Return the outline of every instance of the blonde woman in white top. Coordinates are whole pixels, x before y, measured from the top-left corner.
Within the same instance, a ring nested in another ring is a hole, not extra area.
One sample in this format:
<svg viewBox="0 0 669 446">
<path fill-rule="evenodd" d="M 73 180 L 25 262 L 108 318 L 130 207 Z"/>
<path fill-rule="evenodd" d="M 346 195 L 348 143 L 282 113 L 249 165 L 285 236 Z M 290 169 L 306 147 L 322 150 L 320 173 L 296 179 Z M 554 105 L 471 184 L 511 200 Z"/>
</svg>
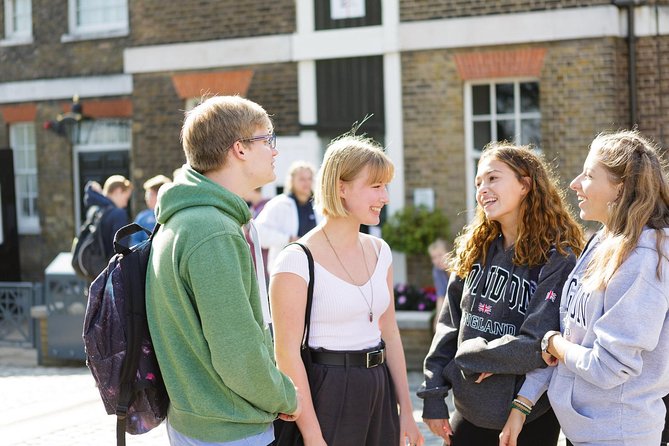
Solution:
<svg viewBox="0 0 669 446">
<path fill-rule="evenodd" d="M 313 364 L 309 380 L 300 355 L 309 275 L 306 255 L 298 246 L 288 246 L 277 258 L 270 282 L 270 295 L 275 334 L 275 352 L 279 368 L 291 377 L 304 396 L 303 411 L 297 423 L 306 446 L 373 446 L 422 445 L 424 441 L 413 418 L 402 345 L 395 317 L 392 289 L 393 283 L 390 248 L 383 240 L 359 232 L 360 224 L 375 225 L 379 223 L 381 210 L 388 201 L 387 185 L 393 177 L 394 167 L 379 145 L 369 138 L 346 135 L 330 143 L 319 174 L 315 199 L 326 220 L 299 240 L 311 250 L 315 262 L 313 302 L 309 343 Z"/>
</svg>

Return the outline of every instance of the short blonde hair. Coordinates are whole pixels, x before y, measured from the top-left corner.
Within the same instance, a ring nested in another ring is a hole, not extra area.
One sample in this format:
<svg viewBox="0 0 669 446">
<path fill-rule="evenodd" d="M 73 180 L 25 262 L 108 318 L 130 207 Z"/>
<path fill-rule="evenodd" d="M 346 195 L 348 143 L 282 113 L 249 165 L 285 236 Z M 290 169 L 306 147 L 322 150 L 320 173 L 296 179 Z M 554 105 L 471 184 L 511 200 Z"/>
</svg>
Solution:
<svg viewBox="0 0 669 446">
<path fill-rule="evenodd" d="M 271 121 L 267 113 L 259 104 L 238 96 L 215 96 L 206 100 L 187 112 L 185 118 L 181 133 L 181 139 L 184 152 L 189 165 L 197 172 L 202 173 L 218 169 L 224 165 L 230 147 L 238 140 L 250 138 L 255 130 L 260 127 L 271 127 Z"/>
<path fill-rule="evenodd" d="M 314 179 L 316 175 L 316 169 L 312 164 L 305 161 L 298 160 L 291 164 L 284 185 L 284 194 L 290 194 L 294 192 L 294 178 L 298 171 L 303 170 L 307 170 L 311 172 Z"/>
<path fill-rule="evenodd" d="M 121 175 L 113 175 L 108 177 L 104 184 L 102 192 L 106 196 L 114 192 L 115 190 L 120 189 L 123 191 L 130 189 L 132 189 L 132 185 L 128 179 Z"/>
<path fill-rule="evenodd" d="M 338 192 L 340 181 L 347 182 L 353 181 L 365 167 L 369 167 L 369 184 L 380 183 L 389 183 L 394 175 L 394 165 L 383 149 L 376 141 L 367 137 L 348 134 L 332 141 L 328 147 L 318 176 L 318 184 L 315 191 L 314 203 L 324 216 L 333 217 L 345 217 L 349 215 Z"/>
<path fill-rule="evenodd" d="M 143 183 L 143 188 L 145 191 L 152 190 L 157 193 L 160 187 L 165 184 L 173 182 L 170 178 L 164 175 L 160 174 L 148 179 L 148 180 Z"/>
</svg>

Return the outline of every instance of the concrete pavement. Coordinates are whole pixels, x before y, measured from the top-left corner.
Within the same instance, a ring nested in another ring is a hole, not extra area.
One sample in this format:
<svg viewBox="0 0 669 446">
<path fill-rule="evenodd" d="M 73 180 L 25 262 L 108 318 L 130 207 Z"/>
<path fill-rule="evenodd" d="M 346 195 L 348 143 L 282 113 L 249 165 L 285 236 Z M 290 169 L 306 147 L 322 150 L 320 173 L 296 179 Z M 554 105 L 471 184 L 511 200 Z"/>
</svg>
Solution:
<svg viewBox="0 0 669 446">
<path fill-rule="evenodd" d="M 85 366 L 71 367 L 37 367 L 37 355 L 34 350 L 2 347 L 0 351 L 0 397 L 2 401 L 0 408 L 0 445 L 5 446 L 85 446 L 115 446 L 115 417 L 106 414 L 91 375 Z M 413 372 L 409 374 L 409 383 L 414 406 L 414 415 L 426 439 L 425 446 L 441 446 L 442 442 L 430 432 L 420 420 L 420 400 L 414 395 L 422 378 L 421 374 Z M 146 434 L 126 437 L 128 446 L 169 445 L 164 425 Z"/>
</svg>

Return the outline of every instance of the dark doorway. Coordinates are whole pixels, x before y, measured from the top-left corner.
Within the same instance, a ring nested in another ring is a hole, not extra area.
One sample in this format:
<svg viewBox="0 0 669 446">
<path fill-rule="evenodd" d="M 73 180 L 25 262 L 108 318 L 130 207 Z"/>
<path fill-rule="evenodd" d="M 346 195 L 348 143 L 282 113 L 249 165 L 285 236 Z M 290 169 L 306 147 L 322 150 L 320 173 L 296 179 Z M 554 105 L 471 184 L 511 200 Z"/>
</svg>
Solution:
<svg viewBox="0 0 669 446">
<path fill-rule="evenodd" d="M 14 171 L 13 166 L 13 153 L 10 148 L 0 149 L 0 260 L 0 281 L 9 282 L 16 282 L 20 281 L 19 244 L 18 236 Z"/>
<path fill-rule="evenodd" d="M 120 150 L 116 151 L 90 152 L 80 152 L 78 156 L 79 166 L 79 188 L 80 220 L 80 225 L 85 217 L 85 208 L 83 203 L 84 193 L 84 187 L 88 181 L 97 181 L 102 186 L 107 178 L 112 175 L 118 174 L 130 179 L 129 170 L 129 151 L 125 150 Z M 131 209 L 131 204 L 129 203 L 127 210 Z"/>
<path fill-rule="evenodd" d="M 362 57 L 322 60 L 316 61 L 317 92 L 317 122 L 315 128 L 321 138 L 328 142 L 333 138 L 351 130 L 353 123 L 365 121 L 356 133 L 368 135 L 383 146 L 385 138 L 385 113 L 384 90 L 383 57 L 379 56 Z M 381 225 L 386 219 L 386 209 L 384 206 L 381 216 Z M 362 232 L 369 232 L 368 226 L 361 226 Z M 368 11 L 369 6 L 374 2 L 368 2 Z"/>
</svg>

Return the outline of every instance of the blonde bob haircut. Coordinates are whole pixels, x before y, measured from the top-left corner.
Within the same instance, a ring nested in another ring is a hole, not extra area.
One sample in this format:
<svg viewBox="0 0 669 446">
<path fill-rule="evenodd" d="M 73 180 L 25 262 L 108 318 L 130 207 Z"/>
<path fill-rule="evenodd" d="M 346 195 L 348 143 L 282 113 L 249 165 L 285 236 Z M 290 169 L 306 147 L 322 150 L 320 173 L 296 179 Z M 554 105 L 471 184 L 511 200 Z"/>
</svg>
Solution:
<svg viewBox="0 0 669 446">
<path fill-rule="evenodd" d="M 339 194 L 339 182 L 349 182 L 355 180 L 365 168 L 368 168 L 369 175 L 368 184 L 374 184 L 379 183 L 386 184 L 390 182 L 394 175 L 394 165 L 381 146 L 369 137 L 347 134 L 332 141 L 326 151 L 323 162 L 318 174 L 318 180 L 314 200 L 316 206 L 324 216 L 336 218 L 345 217 L 349 215 Z"/>
<path fill-rule="evenodd" d="M 230 148 L 237 141 L 252 137 L 253 133 L 260 127 L 265 128 L 271 127 L 271 121 L 267 113 L 259 104 L 239 96 L 215 96 L 207 99 L 186 113 L 181 135 L 182 146 L 188 163 L 196 172 L 203 173 L 218 169 L 223 166 Z"/>
</svg>

